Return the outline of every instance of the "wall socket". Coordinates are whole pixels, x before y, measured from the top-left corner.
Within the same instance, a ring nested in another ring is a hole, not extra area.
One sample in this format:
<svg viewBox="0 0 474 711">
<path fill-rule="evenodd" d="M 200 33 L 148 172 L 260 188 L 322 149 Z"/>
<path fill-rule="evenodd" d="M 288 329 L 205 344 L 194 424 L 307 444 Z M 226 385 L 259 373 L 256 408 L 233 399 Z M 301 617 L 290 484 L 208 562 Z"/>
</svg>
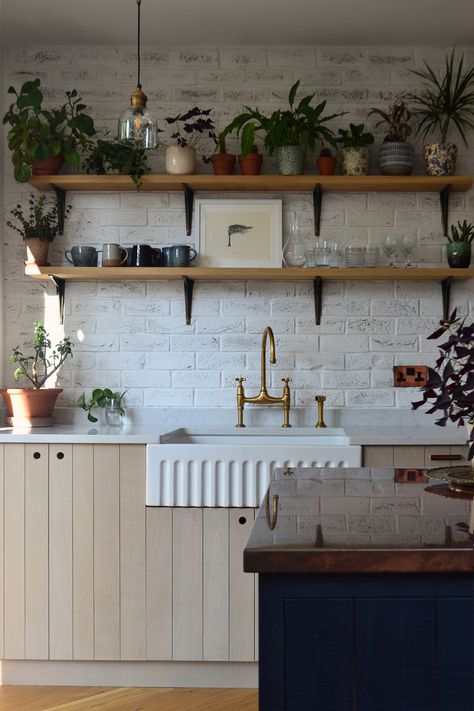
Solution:
<svg viewBox="0 0 474 711">
<path fill-rule="evenodd" d="M 394 387 L 421 387 L 426 385 L 428 377 L 428 367 L 425 365 L 416 365 L 412 366 L 406 365 L 398 365 L 394 367 Z"/>
</svg>

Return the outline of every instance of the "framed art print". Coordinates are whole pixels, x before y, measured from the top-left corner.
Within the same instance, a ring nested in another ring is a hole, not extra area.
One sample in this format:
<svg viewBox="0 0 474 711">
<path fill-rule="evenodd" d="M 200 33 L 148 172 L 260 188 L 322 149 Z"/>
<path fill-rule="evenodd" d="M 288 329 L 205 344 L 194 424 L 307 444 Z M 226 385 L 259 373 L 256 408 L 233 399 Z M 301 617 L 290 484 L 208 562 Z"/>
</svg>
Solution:
<svg viewBox="0 0 474 711">
<path fill-rule="evenodd" d="M 243 199 L 239 200 L 213 199 L 196 199 L 195 204 L 195 214 L 194 219 L 196 244 L 199 244 L 199 267 L 282 267 L 282 201 L 270 199 L 266 200 Z"/>
</svg>

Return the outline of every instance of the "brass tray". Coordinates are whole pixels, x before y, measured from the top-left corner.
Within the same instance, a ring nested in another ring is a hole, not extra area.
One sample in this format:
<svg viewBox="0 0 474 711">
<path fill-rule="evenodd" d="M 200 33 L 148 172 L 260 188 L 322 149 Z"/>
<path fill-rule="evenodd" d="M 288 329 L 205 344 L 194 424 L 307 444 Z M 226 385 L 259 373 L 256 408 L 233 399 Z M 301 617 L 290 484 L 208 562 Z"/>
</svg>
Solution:
<svg viewBox="0 0 474 711">
<path fill-rule="evenodd" d="M 461 487 L 468 489 L 474 489 L 474 468 L 468 465 L 452 467 L 441 467 L 427 470 L 425 475 L 429 478 L 446 483 L 452 486 Z"/>
</svg>

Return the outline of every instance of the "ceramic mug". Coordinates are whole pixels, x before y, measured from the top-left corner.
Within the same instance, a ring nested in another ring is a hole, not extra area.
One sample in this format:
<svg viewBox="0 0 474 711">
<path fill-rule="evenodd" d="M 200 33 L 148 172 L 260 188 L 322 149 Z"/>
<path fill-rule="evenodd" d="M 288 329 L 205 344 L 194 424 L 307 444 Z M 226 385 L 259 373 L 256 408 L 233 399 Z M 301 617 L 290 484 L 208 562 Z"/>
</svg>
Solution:
<svg viewBox="0 0 474 711">
<path fill-rule="evenodd" d="M 82 267 L 97 267 L 98 252 L 95 247 L 79 245 L 78 246 L 74 246 L 69 250 L 64 253 L 67 261 L 75 266 Z"/>
<path fill-rule="evenodd" d="M 122 266 L 126 263 L 128 256 L 128 251 L 118 244 L 112 243 L 103 244 L 102 255 L 102 267 L 113 267 Z"/>
<path fill-rule="evenodd" d="M 153 248 L 147 244 L 137 244 L 132 246 L 131 261 L 131 266 L 140 267 L 159 266 L 161 261 L 161 250 L 157 248 Z"/>
<path fill-rule="evenodd" d="M 182 244 L 178 244 L 162 248 L 162 266 L 169 267 L 186 267 L 197 257 L 197 251 L 188 245 Z"/>
</svg>

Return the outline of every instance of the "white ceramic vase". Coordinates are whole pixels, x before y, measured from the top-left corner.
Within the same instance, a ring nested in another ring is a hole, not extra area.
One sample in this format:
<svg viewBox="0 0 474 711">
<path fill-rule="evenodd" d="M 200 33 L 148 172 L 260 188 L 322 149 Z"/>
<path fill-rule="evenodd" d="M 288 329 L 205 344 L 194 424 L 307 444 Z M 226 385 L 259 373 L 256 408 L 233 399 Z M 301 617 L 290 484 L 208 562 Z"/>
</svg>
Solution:
<svg viewBox="0 0 474 711">
<path fill-rule="evenodd" d="M 174 175 L 190 175 L 195 173 L 196 167 L 196 152 L 194 147 L 169 146 L 166 150 L 166 162 L 165 164 L 167 173 Z"/>
</svg>

